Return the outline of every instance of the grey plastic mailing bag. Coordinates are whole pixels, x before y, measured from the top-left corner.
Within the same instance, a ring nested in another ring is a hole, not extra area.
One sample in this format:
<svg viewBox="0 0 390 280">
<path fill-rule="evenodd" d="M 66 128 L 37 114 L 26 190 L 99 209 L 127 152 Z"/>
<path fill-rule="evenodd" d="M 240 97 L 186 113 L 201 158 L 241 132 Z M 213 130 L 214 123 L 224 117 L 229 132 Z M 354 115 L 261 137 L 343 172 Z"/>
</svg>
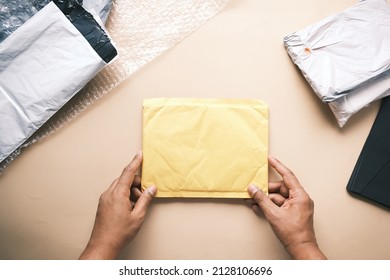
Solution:
<svg viewBox="0 0 390 280">
<path fill-rule="evenodd" d="M 386 71 L 386 72 L 380 75 L 376 78 L 354 89 L 348 94 L 341 97 L 329 103 L 328 103 L 336 118 L 338 122 L 341 127 L 348 121 L 351 116 L 363 108 L 367 106 L 372 102 L 390 95 L 390 71 Z"/>
<path fill-rule="evenodd" d="M 3 41 L 0 45 L 0 162 L 16 149 L 44 123 L 107 64 L 99 55 L 89 42 L 54 3 L 50 2 Z"/>
<path fill-rule="evenodd" d="M 306 79 L 320 99 L 324 102 L 329 103 L 341 127 L 352 115 L 375 100 L 383 97 L 389 94 L 390 48 L 390 9 L 386 0 L 366 0 L 358 3 L 354 6 L 340 13 L 336 14 L 285 37 L 284 44 L 291 58 L 300 69 Z"/>
<path fill-rule="evenodd" d="M 22 25 L 30 18 L 50 2 L 50 0 L 0 0 L 0 43 Z M 64 4 L 68 6 L 81 5 L 89 12 L 100 18 L 104 22 L 106 22 L 108 16 L 112 6 L 112 0 L 57 0 L 56 2 Z"/>
</svg>

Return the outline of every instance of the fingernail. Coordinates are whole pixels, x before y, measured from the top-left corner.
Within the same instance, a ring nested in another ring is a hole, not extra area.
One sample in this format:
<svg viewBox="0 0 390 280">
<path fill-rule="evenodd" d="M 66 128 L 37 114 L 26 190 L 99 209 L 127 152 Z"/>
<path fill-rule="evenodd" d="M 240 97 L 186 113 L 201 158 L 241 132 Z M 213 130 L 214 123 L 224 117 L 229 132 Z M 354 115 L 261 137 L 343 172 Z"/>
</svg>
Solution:
<svg viewBox="0 0 390 280">
<path fill-rule="evenodd" d="M 142 159 L 143 158 L 143 154 L 142 150 L 139 150 L 136 155 L 135 157 L 139 159 Z"/>
<path fill-rule="evenodd" d="M 251 196 L 254 196 L 259 189 L 254 185 L 249 185 L 248 189 L 248 193 L 249 192 Z"/>
<path fill-rule="evenodd" d="M 150 195 L 154 197 L 156 195 L 157 191 L 157 190 L 156 186 L 152 185 L 154 186 L 149 186 L 151 187 L 147 188 L 147 190 L 150 194 Z"/>
</svg>

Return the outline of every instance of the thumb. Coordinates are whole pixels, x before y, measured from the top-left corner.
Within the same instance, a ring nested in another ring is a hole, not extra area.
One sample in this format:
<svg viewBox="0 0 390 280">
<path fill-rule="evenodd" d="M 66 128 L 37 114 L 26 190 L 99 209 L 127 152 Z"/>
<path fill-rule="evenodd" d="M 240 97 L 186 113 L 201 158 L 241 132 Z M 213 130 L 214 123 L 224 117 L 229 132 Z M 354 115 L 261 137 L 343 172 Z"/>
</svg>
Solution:
<svg viewBox="0 0 390 280">
<path fill-rule="evenodd" d="M 254 185 L 250 185 L 248 188 L 248 191 L 250 195 L 259 206 L 263 213 L 267 216 L 267 215 L 272 208 L 276 206 L 275 205 L 267 195 L 260 189 Z"/>
<path fill-rule="evenodd" d="M 151 202 L 154 196 L 156 195 L 157 191 L 156 187 L 154 186 L 150 186 L 152 187 L 149 187 L 144 191 L 142 193 L 135 205 L 133 211 L 134 212 L 140 212 L 143 214 L 145 214 L 147 210 L 147 209 Z"/>
</svg>

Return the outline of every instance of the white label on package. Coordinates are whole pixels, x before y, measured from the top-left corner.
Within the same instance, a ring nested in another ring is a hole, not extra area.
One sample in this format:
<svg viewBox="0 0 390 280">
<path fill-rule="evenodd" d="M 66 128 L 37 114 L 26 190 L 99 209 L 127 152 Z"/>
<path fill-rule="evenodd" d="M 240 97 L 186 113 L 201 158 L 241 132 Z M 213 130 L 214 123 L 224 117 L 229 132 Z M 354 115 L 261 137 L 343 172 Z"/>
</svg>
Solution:
<svg viewBox="0 0 390 280">
<path fill-rule="evenodd" d="M 19 28 L 0 45 L 0 162 L 16 149 L 29 137 L 106 65 L 86 40 L 58 8 L 55 4 L 51 2 Z"/>
</svg>

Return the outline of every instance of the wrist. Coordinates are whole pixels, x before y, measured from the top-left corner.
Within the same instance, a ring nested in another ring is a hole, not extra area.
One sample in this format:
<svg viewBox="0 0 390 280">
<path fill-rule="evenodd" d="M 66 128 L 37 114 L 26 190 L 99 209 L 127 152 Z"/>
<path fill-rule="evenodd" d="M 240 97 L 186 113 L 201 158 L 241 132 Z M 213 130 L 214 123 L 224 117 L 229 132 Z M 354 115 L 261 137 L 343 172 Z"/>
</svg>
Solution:
<svg viewBox="0 0 390 280">
<path fill-rule="evenodd" d="M 310 241 L 298 243 L 290 246 L 285 247 L 287 251 L 293 260 L 323 260 L 327 259 L 326 257 L 319 248 L 318 244 L 317 244 L 316 240 L 312 240 Z"/>
<path fill-rule="evenodd" d="M 80 255 L 79 259 L 84 259 L 105 260 L 112 260 L 117 258 L 121 250 L 121 246 L 116 246 L 114 242 L 96 241 L 98 240 L 91 239 L 88 243 L 85 249 L 81 255 Z"/>
</svg>

